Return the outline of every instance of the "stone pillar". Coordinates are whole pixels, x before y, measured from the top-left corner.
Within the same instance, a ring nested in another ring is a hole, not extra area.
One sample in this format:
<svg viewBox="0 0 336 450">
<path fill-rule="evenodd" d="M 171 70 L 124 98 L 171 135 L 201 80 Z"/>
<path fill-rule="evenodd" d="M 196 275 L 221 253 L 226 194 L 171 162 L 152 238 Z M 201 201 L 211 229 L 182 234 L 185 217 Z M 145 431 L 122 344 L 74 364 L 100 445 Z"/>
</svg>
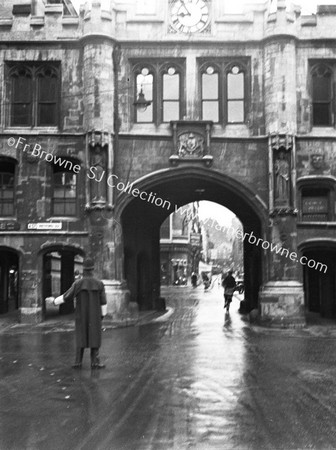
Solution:
<svg viewBox="0 0 336 450">
<path fill-rule="evenodd" d="M 295 207 L 296 190 L 295 183 L 295 137 L 288 135 L 271 135 L 269 141 L 269 182 L 270 225 L 268 236 L 269 245 L 268 252 L 268 280 L 261 289 L 259 296 L 260 302 L 260 319 L 265 324 L 281 326 L 301 326 L 305 325 L 304 304 L 304 296 L 302 280 L 302 268 L 299 261 L 297 246 L 297 231 L 296 227 L 297 211 Z"/>
<path fill-rule="evenodd" d="M 103 282 L 104 282 L 107 300 L 107 314 L 114 319 L 120 321 L 126 321 L 138 318 L 138 307 L 136 303 L 130 301 L 130 292 L 124 277 L 124 254 L 123 237 L 121 224 L 113 218 L 110 220 L 106 220 L 106 227 L 111 234 L 111 239 L 105 243 L 104 258 Z"/>
<path fill-rule="evenodd" d="M 295 326 L 301 326 L 305 323 L 304 312 L 304 299 L 303 286 L 301 280 L 301 268 L 297 257 L 296 204 L 295 137 L 297 129 L 296 50 L 297 18 L 295 11 L 288 10 L 285 0 L 278 0 L 273 11 L 269 15 L 266 21 L 264 55 L 265 104 L 265 119 L 266 131 L 269 135 L 269 206 L 270 222 L 267 239 L 271 247 L 267 251 L 268 264 L 267 278 L 259 293 L 259 310 L 261 322 L 272 325 Z M 275 246 L 279 249 L 277 253 Z"/>
<path fill-rule="evenodd" d="M 123 248 L 121 224 L 114 217 L 114 194 L 112 184 L 115 184 L 116 178 L 110 178 L 114 173 L 114 153 L 117 140 L 115 134 L 119 131 L 115 129 L 118 122 L 115 109 L 117 101 L 116 97 L 117 81 L 119 59 L 116 54 L 114 42 L 111 35 L 113 31 L 112 16 L 101 11 L 101 1 L 94 1 L 84 14 L 84 31 L 83 46 L 84 74 L 84 126 L 87 133 L 86 163 L 88 172 L 86 192 L 87 200 L 86 207 L 90 230 L 90 255 L 95 260 L 96 274 L 105 283 L 107 299 L 107 311 L 109 316 L 117 320 L 125 320 L 135 315 L 130 313 L 129 302 L 129 293 L 124 279 L 123 268 Z"/>
<path fill-rule="evenodd" d="M 19 310 L 19 321 L 22 323 L 40 323 L 42 320 L 42 303 L 38 296 L 38 290 L 39 282 L 38 271 L 35 259 L 36 259 L 36 255 L 22 255 L 20 262 L 21 266 L 20 275 L 20 289 L 22 293 L 21 298 L 21 304 Z"/>
<path fill-rule="evenodd" d="M 296 133 L 297 123 L 296 60 L 296 40 L 297 26 L 295 13 L 291 14 L 286 10 L 286 1 L 280 0 L 277 4 L 276 12 L 269 15 L 266 25 L 265 34 L 267 38 L 264 45 L 264 92 L 266 129 L 267 133 Z"/>
</svg>

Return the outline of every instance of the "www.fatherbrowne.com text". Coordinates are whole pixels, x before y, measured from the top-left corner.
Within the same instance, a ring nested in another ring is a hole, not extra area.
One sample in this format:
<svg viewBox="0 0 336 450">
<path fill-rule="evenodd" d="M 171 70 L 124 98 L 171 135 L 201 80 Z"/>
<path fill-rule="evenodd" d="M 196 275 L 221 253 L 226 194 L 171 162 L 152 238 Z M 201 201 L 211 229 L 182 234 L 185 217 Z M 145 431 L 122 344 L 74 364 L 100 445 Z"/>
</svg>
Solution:
<svg viewBox="0 0 336 450">
<path fill-rule="evenodd" d="M 247 240 L 248 243 L 253 245 L 260 246 L 265 250 L 269 250 L 287 258 L 294 262 L 298 262 L 303 265 L 316 270 L 326 273 L 328 269 L 327 265 L 308 258 L 305 256 L 300 256 L 295 252 L 291 252 L 287 249 L 263 239 L 254 235 L 253 231 L 250 233 L 244 233 L 242 229 L 236 229 L 233 227 L 222 227 L 216 222 L 213 219 L 207 218 L 203 220 L 199 219 L 197 214 L 192 212 L 188 209 L 178 208 L 175 205 L 175 212 L 179 212 L 182 216 L 186 216 L 190 220 L 198 218 L 199 223 L 204 226 L 208 224 L 212 220 L 212 228 L 216 223 L 216 230 L 220 231 L 234 238 L 234 236 L 243 241 Z"/>
</svg>

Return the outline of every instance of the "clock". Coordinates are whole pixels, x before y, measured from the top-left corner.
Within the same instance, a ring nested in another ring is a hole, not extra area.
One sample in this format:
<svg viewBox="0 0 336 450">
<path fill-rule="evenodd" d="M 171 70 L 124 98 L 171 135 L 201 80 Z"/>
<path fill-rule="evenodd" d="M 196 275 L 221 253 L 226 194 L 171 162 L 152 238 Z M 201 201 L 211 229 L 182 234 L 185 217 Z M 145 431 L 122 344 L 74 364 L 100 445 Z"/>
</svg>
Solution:
<svg viewBox="0 0 336 450">
<path fill-rule="evenodd" d="M 189 33 L 201 32 L 208 25 L 209 21 L 209 11 L 208 2 L 205 0 L 171 0 L 171 7 L 170 11 L 171 17 L 170 21 L 173 29 L 178 32 Z"/>
</svg>

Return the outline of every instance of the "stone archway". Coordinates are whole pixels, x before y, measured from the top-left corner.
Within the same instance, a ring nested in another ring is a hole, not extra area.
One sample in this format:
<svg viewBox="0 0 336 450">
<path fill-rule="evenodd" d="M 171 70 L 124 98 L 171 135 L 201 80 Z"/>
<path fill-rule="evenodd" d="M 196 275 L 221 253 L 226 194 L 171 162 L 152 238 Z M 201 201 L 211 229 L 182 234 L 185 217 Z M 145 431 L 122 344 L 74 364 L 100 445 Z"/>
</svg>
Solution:
<svg viewBox="0 0 336 450">
<path fill-rule="evenodd" d="M 215 171 L 210 171 L 201 167 L 184 167 L 159 171 L 134 182 L 132 186 L 141 192 L 145 191 L 148 197 L 151 192 L 156 199 L 160 198 L 164 200 L 164 204 L 170 207 L 163 208 L 160 201 L 153 203 L 136 198 L 131 194 L 123 194 L 119 196 L 116 211 L 116 218 L 122 225 L 123 230 L 124 252 L 126 256 L 125 271 L 125 276 L 131 295 L 131 301 L 137 301 L 140 308 L 153 308 L 160 294 L 160 260 L 159 237 L 160 227 L 167 216 L 181 206 L 194 201 L 207 200 L 223 205 L 235 213 L 242 223 L 245 231 L 264 238 L 267 232 L 267 218 L 266 207 L 258 197 L 248 188 L 235 180 Z M 246 294 L 250 309 L 258 307 L 258 296 L 261 285 L 267 277 L 267 265 L 261 249 L 245 242 L 244 247 L 246 286 Z M 150 263 L 146 276 L 146 300 L 141 301 L 138 290 L 141 283 L 138 265 L 140 256 Z"/>
</svg>

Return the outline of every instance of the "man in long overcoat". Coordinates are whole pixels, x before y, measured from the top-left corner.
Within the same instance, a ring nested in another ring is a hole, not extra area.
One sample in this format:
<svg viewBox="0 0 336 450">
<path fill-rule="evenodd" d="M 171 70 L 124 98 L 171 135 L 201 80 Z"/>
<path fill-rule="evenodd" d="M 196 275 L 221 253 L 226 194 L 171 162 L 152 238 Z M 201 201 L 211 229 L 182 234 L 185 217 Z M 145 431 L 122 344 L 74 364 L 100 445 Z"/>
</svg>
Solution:
<svg viewBox="0 0 336 450">
<path fill-rule="evenodd" d="M 75 320 L 76 348 L 76 356 L 74 368 L 81 368 L 84 351 L 85 348 L 91 348 L 91 369 L 100 369 L 106 367 L 99 361 L 99 349 L 101 345 L 101 323 L 102 319 L 106 314 L 106 301 L 104 284 L 93 276 L 94 264 L 92 258 L 84 259 L 83 268 L 83 278 L 75 280 L 72 286 L 62 295 L 52 300 L 56 306 L 76 297 Z"/>
</svg>

